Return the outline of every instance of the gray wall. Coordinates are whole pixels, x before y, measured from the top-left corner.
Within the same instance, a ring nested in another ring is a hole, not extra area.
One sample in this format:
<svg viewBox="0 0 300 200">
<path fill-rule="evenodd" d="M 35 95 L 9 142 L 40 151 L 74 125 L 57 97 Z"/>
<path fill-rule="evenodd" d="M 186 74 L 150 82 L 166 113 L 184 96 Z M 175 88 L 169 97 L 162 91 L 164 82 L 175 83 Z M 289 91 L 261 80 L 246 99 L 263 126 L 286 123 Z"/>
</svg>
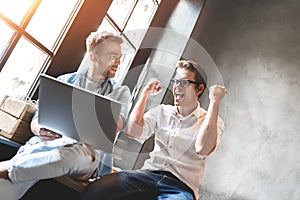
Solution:
<svg viewBox="0 0 300 200">
<path fill-rule="evenodd" d="M 222 137 L 222 142 L 218 151 L 208 159 L 206 172 L 200 191 L 201 199 L 208 200 L 236 199 L 263 200 L 300 200 L 300 194 L 300 116 L 299 92 L 300 84 L 298 79 L 300 71 L 300 0 L 290 0 L 208 0 L 192 36 L 207 50 L 219 68 L 228 91 L 226 98 L 226 112 L 225 119 L 226 129 Z"/>
</svg>

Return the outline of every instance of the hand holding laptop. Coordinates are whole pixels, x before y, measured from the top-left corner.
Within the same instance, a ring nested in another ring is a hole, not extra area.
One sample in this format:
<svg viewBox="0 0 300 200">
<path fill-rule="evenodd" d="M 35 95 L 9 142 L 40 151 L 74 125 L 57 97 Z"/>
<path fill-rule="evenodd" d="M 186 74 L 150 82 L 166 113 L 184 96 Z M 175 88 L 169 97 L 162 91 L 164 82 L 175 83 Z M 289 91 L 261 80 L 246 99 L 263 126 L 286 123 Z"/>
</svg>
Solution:
<svg viewBox="0 0 300 200">
<path fill-rule="evenodd" d="M 55 132 L 45 128 L 40 128 L 39 133 L 39 138 L 40 136 L 41 140 L 46 141 L 50 141 L 55 139 L 60 138 L 63 136 Z"/>
<path fill-rule="evenodd" d="M 43 141 L 49 141 L 63 137 L 62 136 L 62 135 L 50 130 L 39 125 L 38 120 L 38 118 L 34 118 L 31 123 L 31 129 L 34 134 L 39 136 Z"/>
</svg>

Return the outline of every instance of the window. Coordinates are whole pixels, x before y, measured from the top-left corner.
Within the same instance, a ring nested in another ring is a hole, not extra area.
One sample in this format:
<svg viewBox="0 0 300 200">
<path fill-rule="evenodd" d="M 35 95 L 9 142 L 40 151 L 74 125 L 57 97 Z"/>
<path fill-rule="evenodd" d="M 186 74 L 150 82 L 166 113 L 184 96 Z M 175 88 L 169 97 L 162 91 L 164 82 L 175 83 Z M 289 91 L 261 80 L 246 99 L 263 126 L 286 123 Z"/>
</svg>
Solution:
<svg viewBox="0 0 300 200">
<path fill-rule="evenodd" d="M 127 73 L 131 63 L 138 49 L 154 15 L 161 1 L 155 0 L 113 0 L 110 6 L 106 15 L 98 29 L 98 31 L 109 31 L 113 32 L 118 33 L 123 36 L 124 42 L 122 48 L 122 52 L 125 56 L 124 60 L 121 64 L 115 78 L 118 83 L 121 85 Z M 87 55 L 86 55 L 81 64 L 81 66 L 86 66 L 85 62 L 88 62 Z"/>
<path fill-rule="evenodd" d="M 69 0 L 65 1 L 57 0 L 0 0 L 0 30 L 1 34 L 0 43 L 0 100 L 5 95 L 13 95 L 24 96 L 28 95 L 34 82 L 36 81 L 38 74 L 46 70 L 48 64 L 55 54 L 57 49 L 67 30 L 83 2 L 83 0 Z"/>
<path fill-rule="evenodd" d="M 68 0 L 64 1 L 58 0 L 0 0 L 0 30 L 1 34 L 0 41 L 0 100 L 6 95 L 26 96 L 31 94 L 38 79 L 39 74 L 45 72 L 56 54 L 61 42 L 85 0 Z M 109 9 L 104 19 L 99 27 L 98 31 L 105 30 L 119 33 L 124 37 L 123 51 L 125 58 L 116 77 L 117 82 L 122 83 L 128 71 L 130 65 L 139 47 L 149 25 L 157 9 L 160 4 L 160 0 L 113 0 Z M 88 61 L 85 56 L 81 64 Z"/>
</svg>

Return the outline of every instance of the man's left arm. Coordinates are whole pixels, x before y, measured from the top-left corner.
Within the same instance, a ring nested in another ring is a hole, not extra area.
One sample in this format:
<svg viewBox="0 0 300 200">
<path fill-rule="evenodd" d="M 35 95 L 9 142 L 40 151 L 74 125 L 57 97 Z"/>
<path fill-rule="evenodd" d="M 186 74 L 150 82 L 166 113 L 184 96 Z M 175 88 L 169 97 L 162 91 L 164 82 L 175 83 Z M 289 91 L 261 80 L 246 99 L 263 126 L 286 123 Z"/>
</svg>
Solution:
<svg viewBox="0 0 300 200">
<path fill-rule="evenodd" d="M 129 110 L 130 108 L 131 96 L 130 89 L 126 86 L 122 86 L 118 89 L 119 94 L 118 98 L 116 100 L 120 102 L 122 106 L 121 109 L 120 115 L 118 120 L 118 124 L 117 131 L 118 132 L 123 129 L 124 126 L 128 117 Z"/>
<path fill-rule="evenodd" d="M 206 156 L 210 154 L 216 148 L 218 137 L 218 116 L 220 103 L 222 99 L 227 92 L 227 89 L 223 86 L 218 85 L 214 85 L 209 88 L 209 95 L 210 101 L 208 109 L 204 120 L 199 130 L 196 141 L 195 145 L 196 153 L 200 155 Z"/>
</svg>

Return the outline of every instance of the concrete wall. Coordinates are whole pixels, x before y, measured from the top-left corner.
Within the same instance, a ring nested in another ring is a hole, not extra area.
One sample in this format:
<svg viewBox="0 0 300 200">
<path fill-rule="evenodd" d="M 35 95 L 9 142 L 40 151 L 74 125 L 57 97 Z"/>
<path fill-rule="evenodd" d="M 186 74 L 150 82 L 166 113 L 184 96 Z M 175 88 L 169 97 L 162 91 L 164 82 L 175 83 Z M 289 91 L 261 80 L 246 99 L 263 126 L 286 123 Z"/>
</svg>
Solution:
<svg viewBox="0 0 300 200">
<path fill-rule="evenodd" d="M 201 199 L 208 200 L 236 199 L 259 200 L 300 200 L 300 115 L 299 92 L 300 84 L 299 80 L 300 74 L 300 0 L 208 0 L 192 36 L 207 50 L 219 68 L 228 91 L 226 99 L 226 115 L 225 119 L 226 129 L 222 137 L 222 143 L 220 149 L 208 159 L 206 172 L 200 192 Z"/>
</svg>

